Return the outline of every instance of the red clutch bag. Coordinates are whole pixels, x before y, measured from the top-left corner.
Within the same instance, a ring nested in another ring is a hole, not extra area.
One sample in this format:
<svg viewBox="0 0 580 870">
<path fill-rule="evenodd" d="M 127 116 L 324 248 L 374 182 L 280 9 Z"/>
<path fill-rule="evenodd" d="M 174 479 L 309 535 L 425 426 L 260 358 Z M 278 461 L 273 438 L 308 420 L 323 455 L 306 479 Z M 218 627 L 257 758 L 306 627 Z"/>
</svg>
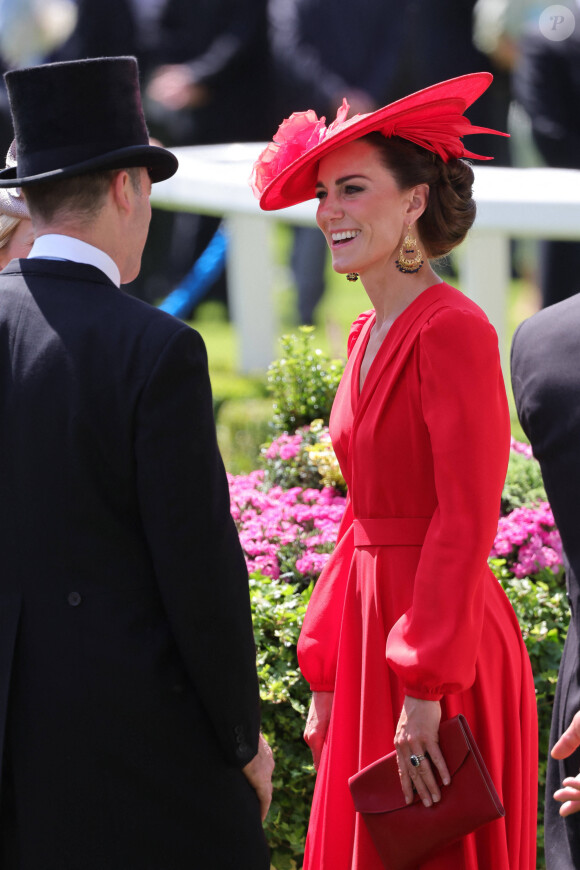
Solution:
<svg viewBox="0 0 580 870">
<path fill-rule="evenodd" d="M 426 808 L 417 794 L 412 804 L 407 805 L 402 791 L 395 751 L 371 764 L 348 779 L 356 810 L 360 812 L 384 866 L 390 870 L 414 870 L 443 847 L 473 831 L 481 826 L 505 815 L 504 809 L 464 716 L 460 715 L 440 723 L 439 744 L 451 776 L 451 785 L 441 787 L 441 802 Z M 432 765 L 436 778 L 437 772 Z"/>
</svg>

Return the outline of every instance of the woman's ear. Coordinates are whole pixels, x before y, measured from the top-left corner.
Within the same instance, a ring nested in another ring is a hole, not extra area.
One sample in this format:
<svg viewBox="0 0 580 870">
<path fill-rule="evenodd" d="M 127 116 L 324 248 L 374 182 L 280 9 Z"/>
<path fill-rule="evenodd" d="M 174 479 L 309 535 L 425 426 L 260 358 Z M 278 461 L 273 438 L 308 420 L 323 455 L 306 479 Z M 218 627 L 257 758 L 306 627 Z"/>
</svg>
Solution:
<svg viewBox="0 0 580 870">
<path fill-rule="evenodd" d="M 429 195 L 429 184 L 423 183 L 409 190 L 410 195 L 407 216 L 408 221 L 411 225 L 418 220 L 424 212 L 427 206 Z"/>
</svg>

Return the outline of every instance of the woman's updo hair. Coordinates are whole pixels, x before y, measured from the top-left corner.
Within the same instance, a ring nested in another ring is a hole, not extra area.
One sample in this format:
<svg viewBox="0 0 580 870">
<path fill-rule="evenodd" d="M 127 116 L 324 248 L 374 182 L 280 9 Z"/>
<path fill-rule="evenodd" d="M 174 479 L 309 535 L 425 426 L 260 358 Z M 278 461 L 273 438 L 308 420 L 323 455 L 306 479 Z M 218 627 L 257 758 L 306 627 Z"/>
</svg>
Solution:
<svg viewBox="0 0 580 870">
<path fill-rule="evenodd" d="M 419 236 L 428 257 L 434 259 L 444 256 L 463 241 L 476 216 L 476 204 L 472 197 L 473 173 L 471 166 L 462 159 L 452 158 L 446 163 L 436 154 L 409 141 L 396 136 L 388 138 L 375 131 L 362 137 L 379 150 L 383 164 L 392 172 L 400 190 L 405 190 L 420 184 L 427 184 L 429 188 L 428 202 L 424 212 L 417 222 Z"/>
</svg>

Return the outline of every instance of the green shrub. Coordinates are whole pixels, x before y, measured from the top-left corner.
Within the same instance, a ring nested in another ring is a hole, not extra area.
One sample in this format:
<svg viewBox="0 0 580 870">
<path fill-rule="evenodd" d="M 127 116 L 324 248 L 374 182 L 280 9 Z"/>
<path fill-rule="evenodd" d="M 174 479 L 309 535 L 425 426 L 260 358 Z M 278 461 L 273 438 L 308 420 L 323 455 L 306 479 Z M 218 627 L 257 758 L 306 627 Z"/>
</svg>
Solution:
<svg viewBox="0 0 580 870">
<path fill-rule="evenodd" d="M 295 586 L 278 582 L 255 572 L 250 578 L 250 586 L 262 704 L 262 730 L 273 749 L 276 765 L 273 778 L 274 790 L 273 801 L 265 825 L 266 836 L 272 852 L 272 865 L 278 870 L 290 870 L 294 867 L 301 867 L 315 778 L 311 754 L 302 737 L 310 698 L 309 686 L 299 672 L 296 654 L 296 646 L 312 587 L 301 590 Z"/>
<path fill-rule="evenodd" d="M 314 348 L 314 327 L 300 326 L 297 335 L 286 335 L 281 338 L 282 356 L 269 367 L 267 377 L 267 388 L 273 399 L 274 405 L 273 428 L 276 434 L 284 432 L 292 433 L 315 420 L 320 419 L 327 424 L 335 394 L 344 369 L 344 362 L 340 360 L 331 360 L 322 350 Z"/>
<path fill-rule="evenodd" d="M 543 820 L 545 796 L 546 773 L 552 712 L 561 655 L 569 624 L 570 614 L 567 600 L 564 573 L 562 569 L 557 574 L 547 569 L 535 575 L 519 579 L 514 577 L 507 568 L 504 559 L 490 560 L 490 566 L 504 589 L 516 613 L 531 662 L 535 685 L 539 728 L 538 836 L 538 870 L 545 866 L 543 847 Z"/>
<path fill-rule="evenodd" d="M 502 494 L 501 510 L 503 515 L 509 513 L 516 508 L 542 501 L 547 501 L 539 464 L 536 460 L 514 450 L 511 450 L 506 478 Z"/>
<path fill-rule="evenodd" d="M 273 440 L 262 445 L 260 453 L 260 464 L 264 471 L 264 488 L 268 489 L 274 486 L 280 486 L 287 489 L 296 486 L 319 489 L 330 487 L 342 493 L 346 493 L 346 483 L 342 475 L 330 438 L 328 427 L 319 419 L 299 429 L 293 434 L 283 433 Z"/>
</svg>

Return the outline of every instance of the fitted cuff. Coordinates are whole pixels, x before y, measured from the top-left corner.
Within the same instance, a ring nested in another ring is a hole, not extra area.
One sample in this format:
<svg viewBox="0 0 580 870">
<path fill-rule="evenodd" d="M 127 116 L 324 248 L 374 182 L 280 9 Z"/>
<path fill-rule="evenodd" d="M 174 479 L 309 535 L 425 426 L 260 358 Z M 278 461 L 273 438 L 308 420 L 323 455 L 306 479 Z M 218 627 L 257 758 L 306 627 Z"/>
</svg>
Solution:
<svg viewBox="0 0 580 870">
<path fill-rule="evenodd" d="M 326 683 L 327 684 L 321 683 L 309 683 L 311 692 L 334 692 L 335 688 L 334 684 Z"/>
<path fill-rule="evenodd" d="M 418 689 L 415 687 L 405 687 L 404 692 L 405 696 L 415 698 L 420 700 L 439 701 L 443 698 L 444 694 L 436 690 Z"/>
</svg>

